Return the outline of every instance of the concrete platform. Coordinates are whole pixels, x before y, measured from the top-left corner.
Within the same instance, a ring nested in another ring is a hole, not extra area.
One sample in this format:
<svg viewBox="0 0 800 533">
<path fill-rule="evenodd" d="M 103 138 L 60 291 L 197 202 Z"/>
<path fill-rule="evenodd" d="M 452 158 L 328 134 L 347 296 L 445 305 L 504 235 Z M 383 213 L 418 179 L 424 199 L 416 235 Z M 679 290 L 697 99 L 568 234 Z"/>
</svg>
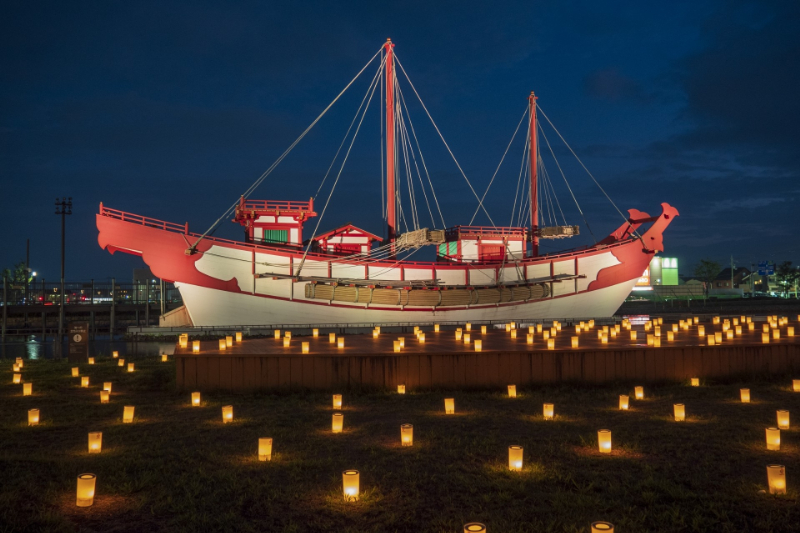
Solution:
<svg viewBox="0 0 800 533">
<path fill-rule="evenodd" d="M 376 339 L 369 335 L 347 335 L 344 349 L 330 343 L 326 332 L 320 331 L 320 337 L 293 336 L 290 347 L 284 348 L 282 339 L 247 339 L 224 351 L 219 350 L 217 341 L 202 341 L 200 354 L 192 354 L 191 350 L 176 348 L 176 381 L 178 390 L 229 391 L 311 389 L 315 390 L 396 389 L 397 384 L 405 384 L 408 391 L 423 389 L 485 389 L 562 382 L 600 383 L 618 381 L 645 383 L 687 380 L 692 377 L 711 379 L 738 376 L 794 373 L 800 379 L 800 336 L 787 337 L 785 326 L 780 328 L 782 338 L 761 344 L 761 322 L 753 333 L 746 331 L 734 339 L 712 347 L 697 335 L 697 325 L 676 334 L 676 340 L 668 343 L 665 332 L 672 325 L 664 323 L 662 348 L 648 347 L 643 326 L 634 326 L 638 339 L 632 342 L 628 330 L 603 345 L 597 337 L 597 328 L 579 334 L 579 348 L 571 348 L 571 337 L 575 335 L 573 327 L 565 327 L 555 336 L 555 349 L 548 350 L 541 334 L 536 334 L 533 346 L 526 343 L 527 329 L 519 330 L 516 341 L 502 329 L 491 329 L 482 335 L 479 328 L 471 333 L 472 341 L 479 338 L 483 344 L 482 352 L 474 352 L 474 345 L 456 341 L 453 330 L 436 333 L 427 327 L 425 343 L 419 343 L 413 334 L 405 334 L 405 350 L 393 353 L 393 342 L 400 335 L 383 333 Z M 721 327 L 704 322 L 706 333 L 721 331 Z M 302 341 L 311 343 L 309 354 L 301 354 Z M 789 324 L 800 335 L 800 324 L 791 320 Z"/>
</svg>

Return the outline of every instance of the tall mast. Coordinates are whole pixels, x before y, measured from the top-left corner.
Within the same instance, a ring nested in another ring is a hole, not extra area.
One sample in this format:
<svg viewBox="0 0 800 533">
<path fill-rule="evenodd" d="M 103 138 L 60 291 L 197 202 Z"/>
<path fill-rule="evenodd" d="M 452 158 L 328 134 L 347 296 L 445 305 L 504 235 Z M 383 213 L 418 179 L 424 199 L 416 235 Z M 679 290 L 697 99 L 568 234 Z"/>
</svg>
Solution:
<svg viewBox="0 0 800 533">
<path fill-rule="evenodd" d="M 532 91 L 529 97 L 529 106 L 530 126 L 529 130 L 530 146 L 530 159 L 531 181 L 530 188 L 532 256 L 537 257 L 539 252 L 538 221 L 538 207 L 537 184 L 538 157 L 536 113 L 536 102 L 537 98 Z"/>
<path fill-rule="evenodd" d="M 391 244 L 391 259 L 395 255 L 396 223 L 395 170 L 394 166 L 395 160 L 395 142 L 394 135 L 395 131 L 394 120 L 394 96 L 393 45 L 389 38 L 384 46 L 386 55 L 385 64 L 386 108 L 386 153 L 387 205 L 388 239 Z"/>
</svg>

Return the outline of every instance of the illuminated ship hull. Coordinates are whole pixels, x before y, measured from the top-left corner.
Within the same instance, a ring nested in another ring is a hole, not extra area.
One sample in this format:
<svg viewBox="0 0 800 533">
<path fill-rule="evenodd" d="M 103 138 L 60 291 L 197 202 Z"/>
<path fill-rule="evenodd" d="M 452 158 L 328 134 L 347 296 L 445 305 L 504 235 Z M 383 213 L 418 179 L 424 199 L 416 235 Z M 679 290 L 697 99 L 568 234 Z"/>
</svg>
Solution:
<svg viewBox="0 0 800 533">
<path fill-rule="evenodd" d="M 186 249 L 201 236 L 188 231 L 188 225 L 180 225 L 101 207 L 96 217 L 99 245 L 112 253 L 119 251 L 141 256 L 155 276 L 176 284 L 194 326 L 296 324 L 347 324 L 400 322 L 404 323 L 527 320 L 550 318 L 611 317 L 630 292 L 655 253 L 663 250 L 662 233 L 679 212 L 668 204 L 662 204 L 662 213 L 655 217 L 631 209 L 628 221 L 598 244 L 573 251 L 509 261 L 479 262 L 418 262 L 385 260 L 363 263 L 331 254 L 309 253 L 303 262 L 302 275 L 296 275 L 304 253 L 300 250 L 206 237 L 189 254 Z M 652 224 L 639 236 L 635 231 L 643 224 Z"/>
</svg>

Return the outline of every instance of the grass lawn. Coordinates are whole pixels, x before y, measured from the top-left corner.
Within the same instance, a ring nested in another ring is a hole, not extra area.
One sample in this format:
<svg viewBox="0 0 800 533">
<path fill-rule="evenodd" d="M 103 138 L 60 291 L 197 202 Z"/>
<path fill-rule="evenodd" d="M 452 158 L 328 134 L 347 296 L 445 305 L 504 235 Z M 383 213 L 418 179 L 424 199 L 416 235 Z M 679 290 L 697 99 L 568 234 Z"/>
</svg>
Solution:
<svg viewBox="0 0 800 533">
<path fill-rule="evenodd" d="M 800 531 L 800 429 L 800 393 L 791 392 L 791 375 L 769 381 L 705 384 L 697 389 L 681 383 L 645 387 L 645 400 L 633 400 L 633 383 L 599 387 L 582 386 L 518 387 L 518 398 L 509 398 L 505 390 L 486 392 L 359 393 L 344 391 L 344 433 L 331 434 L 332 395 L 315 393 L 233 395 L 204 393 L 201 407 L 190 407 L 189 394 L 174 392 L 173 365 L 154 358 L 134 359 L 137 371 L 129 375 L 110 358 L 98 358 L 97 365 L 80 364 L 81 374 L 90 376 L 91 387 L 83 389 L 66 361 L 28 361 L 22 370 L 23 380 L 33 382 L 33 397 L 22 397 L 22 385 L 12 385 L 11 361 L 3 360 L 0 381 L 0 531 L 68 531 L 461 532 L 464 522 L 483 521 L 491 533 L 549 531 L 588 532 L 591 521 L 606 520 L 615 524 L 617 532 L 670 531 Z M 765 428 L 776 426 L 776 409 L 790 409 L 793 429 L 781 431 L 781 451 L 766 451 Z M 76 508 L 76 476 L 85 472 L 97 474 L 97 491 L 93 507 Z M 766 464 L 786 465 L 789 494 L 777 497 L 759 492 L 767 488 Z M 360 470 L 361 501 L 346 504 L 342 496 L 342 470 Z M 508 471 L 508 445 L 524 446 L 523 471 Z M 597 429 L 611 429 L 614 451 L 608 456 L 597 451 Z M 273 437 L 272 462 L 257 461 L 258 437 Z M 103 431 L 102 454 L 87 454 L 87 432 Z M 414 424 L 414 446 L 400 447 L 400 424 Z M 102 381 L 114 382 L 110 404 L 99 403 Z M 687 422 L 672 420 L 673 403 L 686 404 Z M 135 405 L 135 423 L 122 424 L 123 405 Z M 27 409 L 40 408 L 41 424 L 27 427 Z M 555 421 L 542 420 L 542 403 L 555 403 Z M 222 424 L 221 406 L 234 405 L 234 422 Z M 618 411 L 618 394 L 631 394 L 631 410 Z M 444 415 L 444 397 L 455 397 L 456 415 Z M 752 403 L 739 402 L 739 386 L 751 388 Z"/>
</svg>

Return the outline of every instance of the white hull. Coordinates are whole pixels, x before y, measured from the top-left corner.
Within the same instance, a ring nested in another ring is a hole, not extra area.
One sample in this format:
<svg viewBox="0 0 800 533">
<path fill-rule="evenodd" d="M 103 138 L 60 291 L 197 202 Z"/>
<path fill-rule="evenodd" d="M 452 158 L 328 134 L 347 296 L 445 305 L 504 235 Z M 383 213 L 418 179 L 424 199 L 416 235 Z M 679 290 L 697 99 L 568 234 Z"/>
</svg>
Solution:
<svg viewBox="0 0 800 533">
<path fill-rule="evenodd" d="M 524 320 L 532 320 L 552 318 L 605 317 L 612 316 L 630 292 L 638 277 L 625 282 L 595 290 L 511 305 L 485 306 L 471 309 L 435 310 L 414 308 L 380 309 L 337 303 L 330 305 L 324 302 L 307 300 L 286 300 L 231 292 L 183 283 L 176 283 L 195 326 L 226 326 L 290 324 L 355 324 L 397 322 L 401 323 L 448 322 Z"/>
</svg>

